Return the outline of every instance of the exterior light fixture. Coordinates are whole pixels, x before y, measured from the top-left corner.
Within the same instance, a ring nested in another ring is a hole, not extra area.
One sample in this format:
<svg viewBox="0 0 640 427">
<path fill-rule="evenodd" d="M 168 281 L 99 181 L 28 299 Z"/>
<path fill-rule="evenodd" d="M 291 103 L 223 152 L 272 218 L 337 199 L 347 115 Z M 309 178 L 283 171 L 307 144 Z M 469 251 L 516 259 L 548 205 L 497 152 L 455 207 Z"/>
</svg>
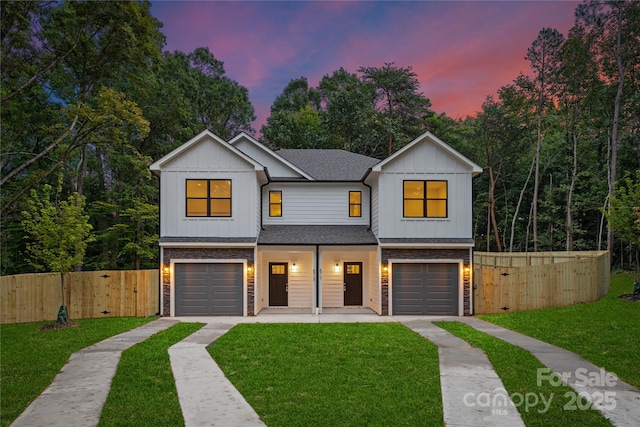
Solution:
<svg viewBox="0 0 640 427">
<path fill-rule="evenodd" d="M 166 265 L 163 268 L 163 272 L 165 275 L 169 275 L 170 271 L 170 267 Z"/>
<path fill-rule="evenodd" d="M 251 265 L 247 265 L 247 272 L 250 273 L 251 273 L 253 269 Z"/>
<path fill-rule="evenodd" d="M 382 267 L 382 271 L 386 272 L 388 271 L 388 267 L 387 265 L 383 265 Z"/>
<path fill-rule="evenodd" d="M 336 263 L 334 267 L 334 272 L 340 272 L 340 268 L 339 263 Z"/>
<path fill-rule="evenodd" d="M 294 261 L 291 267 L 291 271 L 293 272 L 297 272 L 298 271 L 298 267 Z"/>
<path fill-rule="evenodd" d="M 465 274 L 469 274 L 470 270 L 470 267 L 466 266 L 465 268 L 464 266 L 464 272 Z"/>
</svg>

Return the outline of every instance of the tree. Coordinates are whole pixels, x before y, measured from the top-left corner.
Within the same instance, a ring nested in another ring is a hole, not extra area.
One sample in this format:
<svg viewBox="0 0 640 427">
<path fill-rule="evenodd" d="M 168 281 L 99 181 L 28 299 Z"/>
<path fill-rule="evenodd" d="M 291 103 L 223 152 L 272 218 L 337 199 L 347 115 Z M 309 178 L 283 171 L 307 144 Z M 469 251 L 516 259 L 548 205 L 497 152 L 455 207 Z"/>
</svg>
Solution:
<svg viewBox="0 0 640 427">
<path fill-rule="evenodd" d="M 534 72 L 534 78 L 530 82 L 533 93 L 537 100 L 536 114 L 537 118 L 537 138 L 535 164 L 533 200 L 532 211 L 534 251 L 538 252 L 538 202 L 540 182 L 540 156 L 544 137 L 543 130 L 543 122 L 544 110 L 550 102 L 553 92 L 553 78 L 559 65 L 559 53 L 565 38 L 557 30 L 549 28 L 544 28 L 530 47 L 525 58 L 530 61 L 531 67 Z"/>
<path fill-rule="evenodd" d="M 628 74 L 632 81 L 637 79 L 634 72 L 638 65 L 638 38 L 640 34 L 640 6 L 637 1 L 602 1 L 591 0 L 585 2 L 576 9 L 576 17 L 583 22 L 595 36 L 599 45 L 600 73 L 605 76 L 611 85 L 616 87 L 615 94 L 612 104 L 612 113 L 610 137 L 610 153 L 608 184 L 608 199 L 615 197 L 615 184 L 618 170 L 618 151 L 620 143 L 620 133 L 622 122 L 625 84 Z M 614 241 L 614 228 L 609 224 L 607 236 L 607 247 L 612 252 Z M 636 148 L 640 154 L 640 144 L 637 141 L 636 134 Z M 636 100 L 633 104 L 636 110 L 639 105 Z M 636 111 L 635 116 L 636 122 L 638 118 Z M 639 153 L 638 161 L 640 163 Z"/>
<path fill-rule="evenodd" d="M 635 250 L 636 280 L 640 283 L 640 222 L 638 213 L 640 210 L 640 170 L 637 170 L 634 175 L 627 173 L 622 181 L 616 183 L 616 194 L 610 198 L 609 210 L 605 212 L 607 219 L 616 230 L 619 237 L 624 241 L 630 244 Z"/>
<path fill-rule="evenodd" d="M 374 106 L 376 94 L 373 86 L 362 82 L 356 74 L 348 73 L 343 67 L 323 77 L 318 87 L 322 107 L 321 114 L 321 119 L 328 132 L 331 141 L 330 145 L 350 151 L 356 151 L 367 155 L 371 154 L 368 145 L 377 139 L 372 126 L 374 122 L 376 113 Z"/>
<path fill-rule="evenodd" d="M 277 97 L 271 107 L 271 114 L 261 129 L 264 144 L 280 148 L 328 148 L 328 134 L 320 118 L 320 98 L 318 92 L 309 86 L 306 78 L 302 77 L 290 81 L 285 87 L 282 94 Z"/>
<path fill-rule="evenodd" d="M 90 235 L 91 227 L 88 216 L 84 214 L 85 198 L 77 193 L 72 193 L 67 200 L 61 200 L 62 180 L 60 179 L 56 192 L 52 195 L 52 187 L 48 184 L 43 186 L 42 196 L 33 189 L 27 202 L 30 209 L 22 212 L 23 218 L 22 224 L 29 240 L 27 248 L 32 257 L 31 262 L 39 270 L 48 270 L 61 273 L 62 304 L 59 311 L 58 318 L 59 323 L 67 323 L 67 311 L 64 299 L 64 274 L 70 272 L 77 266 L 82 264 L 88 242 L 91 240 Z"/>
<path fill-rule="evenodd" d="M 376 89 L 376 108 L 383 118 L 380 124 L 387 136 L 387 154 L 391 155 L 394 150 L 399 148 L 420 134 L 425 120 L 434 113 L 429 110 L 431 102 L 419 92 L 420 84 L 411 66 L 404 68 L 395 66 L 393 62 L 386 63 L 381 67 L 361 67 L 357 70 L 361 75 L 362 81 L 370 84 Z"/>
</svg>

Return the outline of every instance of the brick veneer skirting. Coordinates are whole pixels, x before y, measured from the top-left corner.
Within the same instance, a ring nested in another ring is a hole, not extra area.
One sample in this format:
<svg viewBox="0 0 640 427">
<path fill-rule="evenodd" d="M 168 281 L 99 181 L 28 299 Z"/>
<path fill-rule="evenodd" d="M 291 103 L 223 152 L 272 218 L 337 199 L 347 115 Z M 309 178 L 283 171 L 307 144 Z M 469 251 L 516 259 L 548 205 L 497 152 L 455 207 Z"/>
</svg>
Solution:
<svg viewBox="0 0 640 427">
<path fill-rule="evenodd" d="M 470 260 L 470 253 L 469 249 L 408 249 L 382 248 L 381 253 L 381 264 L 388 265 L 389 259 L 423 260 L 432 260 L 459 259 L 463 260 L 463 265 L 471 269 Z M 471 293 L 471 287 L 470 274 L 464 271 L 463 276 L 463 315 L 471 315 L 471 301 L 470 297 Z M 382 315 L 389 315 L 389 310 L 388 285 L 389 281 L 388 272 L 383 271 L 381 280 L 382 292 Z"/>
<path fill-rule="evenodd" d="M 169 265 L 171 260 L 184 259 L 230 259 L 247 260 L 248 265 L 254 266 L 254 248 L 164 248 L 163 253 L 163 265 Z M 255 315 L 254 301 L 255 285 L 254 274 L 255 268 L 249 273 L 247 273 L 247 293 L 246 297 L 247 303 L 247 314 L 251 316 Z M 163 316 L 170 316 L 171 299 L 170 286 L 170 277 L 167 275 L 163 275 Z"/>
</svg>

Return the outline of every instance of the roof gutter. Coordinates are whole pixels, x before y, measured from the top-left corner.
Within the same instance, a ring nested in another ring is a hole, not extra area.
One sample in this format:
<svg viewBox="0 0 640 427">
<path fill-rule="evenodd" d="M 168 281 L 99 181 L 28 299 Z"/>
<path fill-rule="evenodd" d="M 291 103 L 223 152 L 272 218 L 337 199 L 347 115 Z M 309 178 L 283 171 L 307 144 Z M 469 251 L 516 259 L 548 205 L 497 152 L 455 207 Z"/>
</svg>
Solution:
<svg viewBox="0 0 640 427">
<path fill-rule="evenodd" d="M 372 231 L 372 187 L 368 184 L 365 181 L 369 174 L 370 174 L 372 170 L 373 169 L 369 168 L 361 180 L 362 184 L 369 188 L 369 222 L 368 231 Z"/>
</svg>

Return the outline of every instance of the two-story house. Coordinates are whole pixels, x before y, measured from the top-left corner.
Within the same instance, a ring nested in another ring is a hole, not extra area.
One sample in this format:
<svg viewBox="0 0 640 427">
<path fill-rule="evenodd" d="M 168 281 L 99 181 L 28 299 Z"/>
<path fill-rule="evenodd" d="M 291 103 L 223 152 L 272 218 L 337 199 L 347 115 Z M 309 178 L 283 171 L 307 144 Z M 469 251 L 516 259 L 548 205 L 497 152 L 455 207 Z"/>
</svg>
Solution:
<svg viewBox="0 0 640 427">
<path fill-rule="evenodd" d="M 243 133 L 226 142 L 208 131 L 204 131 L 150 166 L 160 177 L 160 215 L 161 303 L 164 316 L 255 315 L 267 307 L 290 307 L 320 313 L 323 309 L 348 306 L 369 308 L 381 315 L 462 315 L 471 313 L 472 209 L 472 177 L 482 172 L 481 168 L 428 132 L 383 161 L 343 150 L 301 149 L 272 150 Z"/>
</svg>

